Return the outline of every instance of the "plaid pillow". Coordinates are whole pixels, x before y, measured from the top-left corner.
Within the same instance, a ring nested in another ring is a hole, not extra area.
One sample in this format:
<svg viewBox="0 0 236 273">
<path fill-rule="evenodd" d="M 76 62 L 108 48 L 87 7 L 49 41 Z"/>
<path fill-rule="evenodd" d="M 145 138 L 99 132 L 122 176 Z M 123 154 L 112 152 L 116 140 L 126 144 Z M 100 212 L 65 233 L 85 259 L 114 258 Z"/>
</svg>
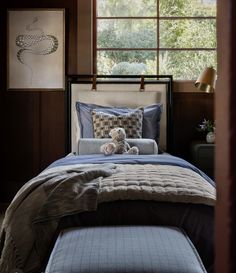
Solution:
<svg viewBox="0 0 236 273">
<path fill-rule="evenodd" d="M 106 114 L 95 110 L 92 111 L 93 126 L 94 132 L 94 137 L 97 138 L 110 138 L 109 134 L 110 130 L 116 127 L 121 127 L 125 129 L 127 139 L 128 138 L 142 138 L 142 130 L 143 114 L 144 108 L 140 108 L 132 112 L 122 115 L 115 116 L 110 114 Z"/>
</svg>

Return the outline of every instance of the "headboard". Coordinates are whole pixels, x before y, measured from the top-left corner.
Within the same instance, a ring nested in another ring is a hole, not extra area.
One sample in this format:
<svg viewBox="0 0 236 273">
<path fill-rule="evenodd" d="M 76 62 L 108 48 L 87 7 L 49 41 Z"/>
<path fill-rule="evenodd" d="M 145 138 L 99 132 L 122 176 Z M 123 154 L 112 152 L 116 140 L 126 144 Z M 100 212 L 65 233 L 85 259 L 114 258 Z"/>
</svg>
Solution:
<svg viewBox="0 0 236 273">
<path fill-rule="evenodd" d="M 69 75 L 67 79 L 67 141 L 66 146 L 67 152 L 76 152 L 78 140 L 80 136 L 80 130 L 75 105 L 78 100 L 82 102 L 117 107 L 122 106 L 126 106 L 131 108 L 135 108 L 148 105 L 159 102 L 163 104 L 163 111 L 160 126 L 160 137 L 159 146 L 161 150 L 168 152 L 172 152 L 172 139 L 173 135 L 172 130 L 173 126 L 172 115 L 172 75 L 98 75 Z"/>
</svg>

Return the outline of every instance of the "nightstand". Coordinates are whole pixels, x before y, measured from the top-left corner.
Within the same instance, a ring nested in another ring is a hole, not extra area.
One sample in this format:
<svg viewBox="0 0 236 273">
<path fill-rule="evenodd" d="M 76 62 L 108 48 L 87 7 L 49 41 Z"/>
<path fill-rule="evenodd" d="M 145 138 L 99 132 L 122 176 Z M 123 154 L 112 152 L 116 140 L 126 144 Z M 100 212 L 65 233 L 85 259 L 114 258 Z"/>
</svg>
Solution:
<svg viewBox="0 0 236 273">
<path fill-rule="evenodd" d="M 191 160 L 193 164 L 208 175 L 209 177 L 214 178 L 214 156 L 215 144 L 210 144 L 205 142 L 197 141 L 196 141 L 191 143 Z"/>
</svg>

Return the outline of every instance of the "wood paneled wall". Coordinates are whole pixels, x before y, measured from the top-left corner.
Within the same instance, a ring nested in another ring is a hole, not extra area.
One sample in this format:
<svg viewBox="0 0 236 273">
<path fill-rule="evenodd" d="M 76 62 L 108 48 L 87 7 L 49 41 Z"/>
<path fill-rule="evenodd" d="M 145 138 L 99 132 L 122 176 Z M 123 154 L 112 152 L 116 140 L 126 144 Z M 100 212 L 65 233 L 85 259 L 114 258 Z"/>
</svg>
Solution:
<svg viewBox="0 0 236 273">
<path fill-rule="evenodd" d="M 201 123 L 204 118 L 214 120 L 214 93 L 205 93 L 196 91 L 195 93 L 189 92 L 174 92 L 173 99 L 173 112 L 174 134 L 174 151 L 175 155 L 182 157 L 188 160 L 190 159 L 190 145 L 191 141 L 205 139 L 205 133 L 199 132 L 196 129 L 199 123 Z"/>
<path fill-rule="evenodd" d="M 0 30 L 3 38 L 0 44 L 0 56 L 1 60 L 0 81 L 1 123 L 1 166 L 3 166 L 1 174 L 1 180 L 0 201 L 9 201 L 20 187 L 28 180 L 36 175 L 53 161 L 65 155 L 65 144 L 66 140 L 65 123 L 65 92 L 51 91 L 31 92 L 33 91 L 6 91 L 6 22 L 7 8 L 65 8 L 66 14 L 66 74 L 89 73 L 92 67 L 91 58 L 88 49 L 84 55 L 83 51 L 86 46 L 86 40 L 88 44 L 87 49 L 91 47 L 91 40 L 89 40 L 91 28 L 91 1 L 85 0 L 72 0 L 68 1 L 58 0 L 37 0 L 33 1 L 25 0 L 20 1 L 14 0 L 4 0 L 0 6 Z M 174 92 L 174 150 L 175 154 L 188 159 L 190 141 L 202 137 L 196 130 L 196 126 L 204 117 L 213 118 L 213 95 L 211 94 L 184 92 Z M 87 36 L 83 39 L 86 26 L 88 30 Z M 77 18 L 81 15 L 81 19 Z"/>
<path fill-rule="evenodd" d="M 0 13 L 0 27 L 1 35 L 0 52 L 1 56 L 0 85 L 1 117 L 1 166 L 3 166 L 1 174 L 1 180 L 0 201 L 9 201 L 14 195 L 21 185 L 38 173 L 53 161 L 65 155 L 65 144 L 66 140 L 65 127 L 65 92 L 63 91 L 26 91 L 6 91 L 6 46 L 7 32 L 6 34 L 7 9 L 16 8 L 65 8 L 66 20 L 65 46 L 66 48 L 66 74 L 72 74 L 76 73 L 77 65 L 77 0 L 64 1 L 60 0 L 48 1 L 41 0 L 29 1 L 24 0 L 20 1 L 5 1 L 1 2 Z"/>
</svg>

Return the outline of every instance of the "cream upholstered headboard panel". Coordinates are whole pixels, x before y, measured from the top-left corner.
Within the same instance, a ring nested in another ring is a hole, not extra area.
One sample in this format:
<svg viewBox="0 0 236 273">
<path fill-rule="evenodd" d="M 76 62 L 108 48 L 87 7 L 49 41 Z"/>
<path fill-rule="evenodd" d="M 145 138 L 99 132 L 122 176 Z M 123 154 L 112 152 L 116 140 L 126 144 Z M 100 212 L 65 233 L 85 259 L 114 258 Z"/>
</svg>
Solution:
<svg viewBox="0 0 236 273">
<path fill-rule="evenodd" d="M 162 150 L 166 150 L 167 146 L 167 86 L 165 83 L 153 84 L 145 83 L 145 90 L 140 92 L 140 83 L 111 83 L 100 83 L 96 85 L 96 90 L 92 90 L 93 86 L 92 83 L 74 82 L 76 83 L 71 82 L 70 85 L 70 101 L 69 99 L 70 109 L 69 118 L 71 118 L 71 122 L 69 128 L 71 133 L 70 140 L 71 145 L 70 150 L 72 152 L 78 152 L 77 146 L 78 140 L 80 137 L 80 131 L 76 109 L 75 105 L 77 100 L 86 103 L 90 103 L 102 105 L 107 106 L 115 106 L 113 107 L 125 106 L 131 108 L 135 108 L 148 105 L 159 102 L 163 104 L 163 109 L 160 126 L 160 137 L 159 146 Z"/>
</svg>

